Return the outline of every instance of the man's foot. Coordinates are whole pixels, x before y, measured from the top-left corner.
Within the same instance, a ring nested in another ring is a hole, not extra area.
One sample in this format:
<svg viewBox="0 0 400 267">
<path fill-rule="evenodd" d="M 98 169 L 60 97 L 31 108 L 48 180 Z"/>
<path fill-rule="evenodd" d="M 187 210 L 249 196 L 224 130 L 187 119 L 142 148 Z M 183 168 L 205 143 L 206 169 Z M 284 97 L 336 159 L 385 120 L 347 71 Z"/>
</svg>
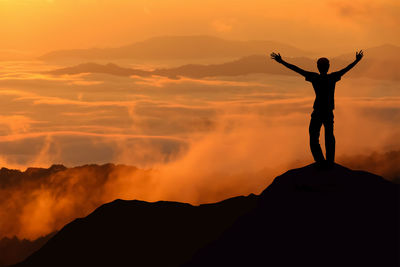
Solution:
<svg viewBox="0 0 400 267">
<path fill-rule="evenodd" d="M 321 161 L 317 161 L 313 164 L 316 164 L 314 165 L 317 170 L 324 170 L 325 168 L 325 160 Z"/>
<path fill-rule="evenodd" d="M 327 170 L 332 169 L 333 169 L 333 168 L 335 164 L 333 161 L 327 160 L 326 160 L 324 164 L 325 164 L 325 167 Z"/>
<path fill-rule="evenodd" d="M 329 170 L 333 168 L 334 166 L 334 162 L 325 160 L 321 161 L 319 161 L 315 162 L 315 166 L 317 169 L 318 170 Z"/>
</svg>

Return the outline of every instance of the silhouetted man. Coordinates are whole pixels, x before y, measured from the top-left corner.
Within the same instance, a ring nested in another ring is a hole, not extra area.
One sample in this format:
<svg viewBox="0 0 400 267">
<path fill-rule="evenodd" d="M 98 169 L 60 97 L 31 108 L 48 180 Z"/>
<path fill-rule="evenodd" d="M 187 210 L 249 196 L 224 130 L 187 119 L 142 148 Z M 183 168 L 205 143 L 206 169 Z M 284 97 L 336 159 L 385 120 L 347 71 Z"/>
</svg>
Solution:
<svg viewBox="0 0 400 267">
<path fill-rule="evenodd" d="M 311 151 L 315 161 L 320 164 L 324 163 L 333 164 L 335 156 L 335 138 L 333 132 L 333 125 L 334 117 L 333 113 L 334 105 L 334 95 L 336 82 L 340 80 L 343 75 L 357 64 L 363 57 L 363 50 L 356 52 L 356 59 L 345 68 L 339 71 L 328 74 L 328 70 L 330 65 L 328 58 L 320 58 L 317 62 L 317 66 L 320 73 L 306 71 L 294 65 L 287 63 L 282 59 L 280 54 L 272 53 L 271 58 L 282 64 L 286 67 L 304 76 L 306 81 L 312 82 L 316 97 L 314 103 L 309 127 L 310 143 Z M 326 161 L 325 161 L 319 142 L 320 130 L 323 123 L 325 132 Z"/>
</svg>

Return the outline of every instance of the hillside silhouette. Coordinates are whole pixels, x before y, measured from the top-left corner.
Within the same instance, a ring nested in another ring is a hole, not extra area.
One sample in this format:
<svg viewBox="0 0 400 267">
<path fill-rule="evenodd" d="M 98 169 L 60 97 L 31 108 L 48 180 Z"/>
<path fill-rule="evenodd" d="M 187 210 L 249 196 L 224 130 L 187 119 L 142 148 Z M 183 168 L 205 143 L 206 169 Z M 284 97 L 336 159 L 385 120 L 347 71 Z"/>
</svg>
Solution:
<svg viewBox="0 0 400 267">
<path fill-rule="evenodd" d="M 163 68 L 152 70 L 145 70 L 123 67 L 113 64 L 85 63 L 46 72 L 53 75 L 71 75 L 83 73 L 99 73 L 120 76 L 147 76 L 154 75 L 175 78 L 181 77 L 198 78 L 225 76 L 235 76 L 253 74 L 270 74 L 297 75 L 292 72 L 275 64 L 271 60 L 267 60 L 266 55 L 255 54 L 243 56 L 237 59 L 217 64 L 190 64 L 182 65 L 177 67 Z M 400 47 L 389 45 L 383 45 L 383 46 L 371 48 L 365 50 L 368 56 L 360 65 L 347 75 L 349 77 L 366 77 L 374 79 L 381 79 L 398 81 L 400 78 L 400 63 L 399 57 L 400 51 Z M 302 57 L 296 57 L 292 58 L 286 58 L 292 63 L 310 71 L 316 71 L 316 60 L 312 58 Z M 350 56 L 346 54 L 330 59 L 333 71 L 347 66 Z"/>
<path fill-rule="evenodd" d="M 193 206 L 189 204 L 174 202 L 159 202 L 151 203 L 135 200 L 117 200 L 101 206 L 88 216 L 84 218 L 77 219 L 64 227 L 39 250 L 17 266 L 34 265 L 122 265 L 163 264 L 176 265 L 207 265 L 211 264 L 248 265 L 253 264 L 276 265 L 367 265 L 383 266 L 399 264 L 399 186 L 371 173 L 351 170 L 336 164 L 329 170 L 320 170 L 312 164 L 301 168 L 291 170 L 280 176 L 259 195 L 253 195 L 231 198 L 218 203 Z"/>
</svg>

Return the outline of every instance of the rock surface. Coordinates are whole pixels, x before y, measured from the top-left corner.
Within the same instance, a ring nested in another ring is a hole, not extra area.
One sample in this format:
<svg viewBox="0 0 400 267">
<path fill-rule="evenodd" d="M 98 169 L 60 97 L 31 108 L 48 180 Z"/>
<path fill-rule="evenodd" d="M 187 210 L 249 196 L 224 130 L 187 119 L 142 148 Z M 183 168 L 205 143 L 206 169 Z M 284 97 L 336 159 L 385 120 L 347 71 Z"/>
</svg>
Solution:
<svg viewBox="0 0 400 267">
<path fill-rule="evenodd" d="M 132 265 L 155 264 L 184 265 L 236 264 L 243 265 L 374 265 L 379 266 L 399 264 L 399 186 L 371 173 L 356 171 L 337 165 L 328 170 L 320 170 L 313 164 L 297 169 L 291 170 L 276 178 L 273 183 L 258 196 L 236 197 L 218 203 L 195 206 L 183 203 L 171 202 L 161 202 L 151 203 L 134 200 L 130 201 L 116 200 L 100 207 L 87 217 L 78 219 L 67 225 L 51 239 L 39 250 L 19 265 Z"/>
</svg>

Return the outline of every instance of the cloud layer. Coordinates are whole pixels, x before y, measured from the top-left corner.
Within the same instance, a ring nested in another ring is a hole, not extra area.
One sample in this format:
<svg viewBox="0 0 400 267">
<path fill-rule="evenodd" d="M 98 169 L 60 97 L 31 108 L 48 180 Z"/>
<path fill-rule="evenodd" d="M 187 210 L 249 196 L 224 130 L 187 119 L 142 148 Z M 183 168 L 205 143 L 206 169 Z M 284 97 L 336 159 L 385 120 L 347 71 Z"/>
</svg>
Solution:
<svg viewBox="0 0 400 267">
<path fill-rule="evenodd" d="M 65 76 L 58 78 L 32 73 L 27 66 L 4 66 L 0 79 L 0 137 L 1 165 L 8 168 L 47 167 L 55 163 L 61 163 L 71 167 L 93 163 L 103 164 L 108 162 L 131 165 L 139 168 L 108 165 L 101 167 L 90 166 L 66 170 L 49 175 L 42 175 L 12 183 L 3 176 L 0 181 L 0 217 L 9 219 L 0 222 L 0 237 L 16 235 L 21 238 L 33 239 L 57 229 L 77 217 L 84 216 L 101 204 L 116 198 L 154 200 L 177 200 L 196 204 L 221 200 L 232 196 L 261 192 L 276 176 L 290 168 L 298 167 L 313 162 L 308 145 L 308 126 L 314 96 L 311 85 L 298 77 L 275 75 L 253 75 L 204 79 L 171 79 L 160 77 L 116 77 L 104 75 L 87 75 Z M 394 180 L 398 179 L 398 171 L 393 161 L 400 146 L 400 130 L 398 124 L 400 113 L 399 82 L 344 77 L 337 85 L 335 119 L 338 163 L 375 172 Z M 35 173 L 34 169 L 29 169 L 28 173 Z"/>
</svg>

